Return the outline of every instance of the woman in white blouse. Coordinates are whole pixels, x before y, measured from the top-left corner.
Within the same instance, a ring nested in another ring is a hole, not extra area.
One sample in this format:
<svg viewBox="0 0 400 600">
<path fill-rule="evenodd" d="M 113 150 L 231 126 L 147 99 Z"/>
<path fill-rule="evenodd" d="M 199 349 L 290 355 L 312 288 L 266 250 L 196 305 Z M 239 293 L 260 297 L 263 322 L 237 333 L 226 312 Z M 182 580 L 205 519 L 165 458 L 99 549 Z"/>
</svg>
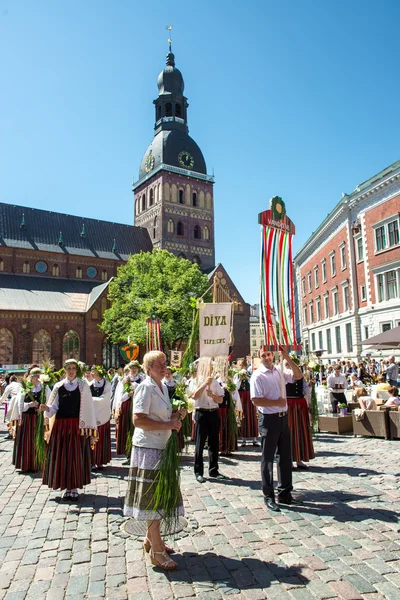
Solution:
<svg viewBox="0 0 400 600">
<path fill-rule="evenodd" d="M 147 530 L 144 546 L 147 552 L 150 552 L 151 562 L 162 569 L 169 570 L 176 569 L 177 563 L 167 554 L 173 550 L 166 546 L 161 537 L 160 528 L 160 522 L 163 517 L 162 512 L 151 509 L 154 505 L 153 496 L 156 487 L 154 483 L 159 469 L 162 452 L 168 441 L 172 430 L 180 431 L 181 427 L 180 416 L 185 417 L 185 411 L 173 412 L 166 385 L 162 382 L 166 372 L 166 357 L 164 353 L 157 351 L 150 351 L 144 357 L 143 364 L 147 377 L 136 389 L 133 399 L 133 422 L 135 426 L 127 491 L 124 506 L 124 515 L 133 517 L 142 521 L 147 521 Z M 176 510 L 178 515 L 184 514 L 181 497 Z"/>
</svg>

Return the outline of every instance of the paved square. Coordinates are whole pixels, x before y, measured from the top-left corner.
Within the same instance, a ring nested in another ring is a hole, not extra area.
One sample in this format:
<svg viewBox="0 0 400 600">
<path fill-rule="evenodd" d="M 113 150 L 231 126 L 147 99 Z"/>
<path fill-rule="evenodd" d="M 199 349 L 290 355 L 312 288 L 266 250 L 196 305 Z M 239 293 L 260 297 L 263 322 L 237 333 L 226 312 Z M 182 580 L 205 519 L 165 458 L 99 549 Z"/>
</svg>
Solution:
<svg viewBox="0 0 400 600">
<path fill-rule="evenodd" d="M 192 468 L 192 452 L 183 457 L 182 484 L 188 527 L 174 542 L 180 569 L 169 574 L 153 569 L 139 541 L 123 532 L 122 504 L 126 486 L 127 467 L 122 466 L 122 459 L 114 458 L 112 464 L 94 478 L 77 504 L 59 502 L 60 493 L 41 486 L 40 475 L 22 475 L 11 466 L 12 441 L 6 438 L 6 428 L 2 423 L 0 436 L 0 599 L 15 600 L 46 598 L 52 600 L 99 598 L 140 600 L 196 597 L 209 600 L 223 598 L 253 600 L 268 598 L 275 600 L 299 600 L 332 598 L 381 600 L 398 600 L 400 596 L 400 528 L 398 519 L 400 470 L 400 442 L 320 434 L 316 443 L 317 458 L 311 462 L 309 471 L 294 471 L 295 495 L 304 501 L 303 506 L 273 514 L 263 506 L 259 472 L 260 448 L 247 447 L 229 458 L 221 458 L 221 471 L 231 479 L 223 482 L 208 481 L 202 485 L 195 481 Z"/>
</svg>

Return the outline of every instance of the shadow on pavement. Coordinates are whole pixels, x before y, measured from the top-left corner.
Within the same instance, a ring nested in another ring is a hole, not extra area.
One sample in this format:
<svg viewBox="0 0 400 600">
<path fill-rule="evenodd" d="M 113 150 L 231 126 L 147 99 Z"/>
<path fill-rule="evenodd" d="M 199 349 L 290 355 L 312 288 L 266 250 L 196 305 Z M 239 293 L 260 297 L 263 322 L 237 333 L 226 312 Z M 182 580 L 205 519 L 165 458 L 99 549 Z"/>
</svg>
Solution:
<svg viewBox="0 0 400 600">
<path fill-rule="evenodd" d="M 315 466 L 310 463 L 309 466 L 309 470 L 312 474 L 317 473 L 323 473 L 336 474 L 334 473 L 342 474 L 346 474 L 352 477 L 357 477 L 361 474 L 364 474 L 368 476 L 373 475 L 382 475 L 383 473 L 372 469 L 347 466 L 327 466 L 319 466 L 315 465 Z"/>
</svg>

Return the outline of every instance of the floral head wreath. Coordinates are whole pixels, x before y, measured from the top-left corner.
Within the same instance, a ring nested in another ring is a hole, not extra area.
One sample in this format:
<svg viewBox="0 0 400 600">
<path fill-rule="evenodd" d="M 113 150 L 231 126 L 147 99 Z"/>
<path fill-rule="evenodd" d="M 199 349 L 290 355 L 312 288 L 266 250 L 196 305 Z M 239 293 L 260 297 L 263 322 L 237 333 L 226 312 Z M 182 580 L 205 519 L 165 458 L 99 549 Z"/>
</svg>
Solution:
<svg viewBox="0 0 400 600">
<path fill-rule="evenodd" d="M 33 375 L 42 375 L 43 373 L 43 371 L 38 367 L 33 367 L 29 372 L 28 378 L 29 377 L 31 377 Z"/>
<path fill-rule="evenodd" d="M 130 368 L 132 368 L 137 367 L 139 371 L 143 368 L 142 367 L 138 360 L 132 360 L 127 366 Z"/>
<path fill-rule="evenodd" d="M 94 371 L 96 371 L 99 376 L 99 377 L 104 378 L 107 372 L 101 365 L 93 365 L 90 370 L 93 372 Z"/>
<path fill-rule="evenodd" d="M 82 366 L 80 366 L 85 364 L 80 362 L 75 359 L 69 359 L 64 362 L 64 367 L 65 371 L 66 369 L 69 365 L 75 365 L 76 367 L 76 369 L 77 377 L 80 378 L 82 377 Z"/>
</svg>

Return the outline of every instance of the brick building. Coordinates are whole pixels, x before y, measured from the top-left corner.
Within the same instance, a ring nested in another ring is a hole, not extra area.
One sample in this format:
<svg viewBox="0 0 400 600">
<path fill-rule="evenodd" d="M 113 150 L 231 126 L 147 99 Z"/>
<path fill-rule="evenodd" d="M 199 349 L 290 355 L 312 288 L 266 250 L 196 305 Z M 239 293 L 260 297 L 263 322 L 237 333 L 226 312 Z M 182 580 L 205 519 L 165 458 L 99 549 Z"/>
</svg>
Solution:
<svg viewBox="0 0 400 600">
<path fill-rule="evenodd" d="M 98 327 L 108 306 L 107 291 L 110 279 L 116 275 L 118 266 L 125 263 L 129 255 L 142 251 L 151 251 L 152 245 L 147 230 L 143 228 L 72 216 L 59 213 L 0 203 L 0 364 L 24 364 L 40 362 L 44 357 L 51 357 L 59 369 L 64 359 L 72 356 L 88 363 L 101 362 L 107 365 L 119 363 L 118 348 L 109 344 Z"/>
<path fill-rule="evenodd" d="M 399 231 L 400 187 L 400 161 L 398 161 L 358 186 L 350 195 L 344 194 L 341 200 L 302 247 L 294 258 L 303 348 L 306 353 L 323 350 L 322 357 L 331 360 L 344 357 L 357 358 L 363 351 L 361 341 L 400 324 L 400 254 Z"/>
</svg>

